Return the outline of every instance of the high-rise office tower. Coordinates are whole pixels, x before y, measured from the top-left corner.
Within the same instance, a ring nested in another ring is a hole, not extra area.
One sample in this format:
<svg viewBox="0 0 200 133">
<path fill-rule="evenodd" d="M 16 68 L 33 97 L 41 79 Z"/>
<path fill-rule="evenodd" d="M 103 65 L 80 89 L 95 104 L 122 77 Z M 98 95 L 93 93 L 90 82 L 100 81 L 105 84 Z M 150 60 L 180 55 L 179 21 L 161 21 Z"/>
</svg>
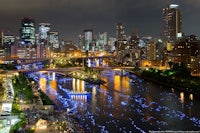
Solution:
<svg viewBox="0 0 200 133">
<path fill-rule="evenodd" d="M 48 33 L 50 30 L 50 23 L 40 23 L 39 26 L 39 43 L 41 43 L 41 44 L 45 42 L 46 41 L 48 37 Z"/>
<path fill-rule="evenodd" d="M 135 48 L 135 49 L 139 47 L 139 36 L 134 34 L 132 34 L 129 39 L 129 42 L 130 48 Z"/>
<path fill-rule="evenodd" d="M 59 37 L 58 32 L 49 32 L 49 41 L 53 48 L 54 49 L 58 49 L 59 47 Z"/>
<path fill-rule="evenodd" d="M 5 52 L 5 56 L 9 57 L 11 52 L 11 46 L 14 45 L 15 37 L 14 36 L 10 34 L 11 35 L 7 34 L 4 34 L 3 39 L 3 44 Z"/>
<path fill-rule="evenodd" d="M 107 45 L 108 41 L 108 39 L 107 32 L 103 32 L 105 33 L 99 33 L 98 36 L 96 43 L 96 46 L 98 50 L 103 51 L 104 50 L 104 46 Z"/>
<path fill-rule="evenodd" d="M 34 45 L 35 43 L 35 21 L 31 18 L 23 18 L 21 21 L 20 35 L 21 39 L 21 43 L 22 45 L 25 44 L 30 44 Z"/>
<path fill-rule="evenodd" d="M 0 56 L 2 57 L 2 55 L 8 57 L 10 56 L 11 48 L 12 44 L 13 46 L 15 41 L 15 35 L 14 37 L 11 33 L 7 32 L 8 33 L 1 32 L 0 40 L 1 40 L 0 44 L 1 54 Z"/>
<path fill-rule="evenodd" d="M 108 45 L 112 48 L 110 50 L 113 52 L 115 49 L 115 44 L 116 38 L 112 37 L 109 37 L 108 40 Z"/>
<path fill-rule="evenodd" d="M 149 61 L 153 61 L 156 60 L 156 43 L 153 41 L 149 41 L 147 45 L 147 58 Z"/>
<path fill-rule="evenodd" d="M 87 50 L 91 50 L 91 44 L 93 40 L 93 30 L 84 30 L 84 49 Z"/>
<path fill-rule="evenodd" d="M 163 23 L 163 34 L 164 40 L 170 43 L 174 44 L 178 38 L 179 37 L 181 36 L 182 32 L 182 15 L 180 10 L 179 9 L 179 5 L 174 4 L 170 4 L 168 7 L 163 9 L 162 13 L 163 17 L 162 15 Z"/>
<path fill-rule="evenodd" d="M 3 37 L 3 41 L 5 48 L 6 46 L 7 45 L 13 45 L 15 40 L 15 37 L 12 35 L 4 35 Z"/>
<path fill-rule="evenodd" d="M 121 23 L 117 23 L 116 26 L 115 30 L 116 28 L 116 37 L 117 41 L 121 41 L 126 39 L 125 32 L 125 26 Z"/>
<path fill-rule="evenodd" d="M 78 38 L 79 38 L 79 42 L 78 46 L 82 51 L 84 44 L 84 35 L 79 35 Z"/>
<path fill-rule="evenodd" d="M 119 61 L 123 60 L 119 58 L 123 58 L 123 54 L 124 56 L 126 53 L 125 49 L 127 48 L 127 42 L 125 32 L 125 26 L 121 23 L 116 23 L 115 28 L 116 32 L 116 36 L 115 49 L 115 53 L 118 57 L 117 61 L 118 60 Z"/>
</svg>

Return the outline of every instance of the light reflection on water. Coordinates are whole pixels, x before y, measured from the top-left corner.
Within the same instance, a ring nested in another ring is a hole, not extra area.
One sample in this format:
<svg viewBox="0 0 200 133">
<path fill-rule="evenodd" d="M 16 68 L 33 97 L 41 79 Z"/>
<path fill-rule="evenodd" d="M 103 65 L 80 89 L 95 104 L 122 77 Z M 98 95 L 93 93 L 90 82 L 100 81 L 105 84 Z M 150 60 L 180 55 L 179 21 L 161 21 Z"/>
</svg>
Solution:
<svg viewBox="0 0 200 133">
<path fill-rule="evenodd" d="M 190 94 L 189 97 L 189 99 L 193 101 L 193 94 Z"/>
<path fill-rule="evenodd" d="M 180 92 L 180 98 L 182 105 L 184 102 L 184 92 Z"/>
<path fill-rule="evenodd" d="M 74 107 L 78 108 L 78 112 L 76 116 L 81 119 L 81 123 L 85 125 L 89 132 L 112 132 L 113 129 L 116 129 L 115 132 L 146 132 L 149 130 L 196 130 L 200 129 L 200 116 L 198 112 L 199 106 L 200 108 L 200 103 L 198 99 L 194 98 L 193 94 L 186 94 L 182 92 L 178 92 L 173 89 L 169 89 L 152 84 L 136 77 L 135 76 L 134 83 L 129 83 L 129 78 L 125 76 L 116 75 L 113 71 L 106 71 L 104 74 L 102 79 L 107 82 L 105 85 L 97 86 L 99 85 L 91 85 L 83 81 L 67 78 L 56 78 L 57 83 L 53 83 L 55 85 L 48 85 L 53 82 L 46 82 L 46 91 L 45 88 L 45 83 L 44 79 L 41 79 L 42 87 L 44 92 L 49 91 L 49 86 L 63 97 L 66 97 L 66 93 L 61 89 L 72 91 L 86 91 L 91 92 L 91 96 L 85 101 L 79 99 L 81 98 L 70 100 L 74 103 L 70 107 Z M 55 98 L 55 93 L 47 93 L 51 97 Z M 56 84 L 59 88 L 54 88 Z"/>
</svg>

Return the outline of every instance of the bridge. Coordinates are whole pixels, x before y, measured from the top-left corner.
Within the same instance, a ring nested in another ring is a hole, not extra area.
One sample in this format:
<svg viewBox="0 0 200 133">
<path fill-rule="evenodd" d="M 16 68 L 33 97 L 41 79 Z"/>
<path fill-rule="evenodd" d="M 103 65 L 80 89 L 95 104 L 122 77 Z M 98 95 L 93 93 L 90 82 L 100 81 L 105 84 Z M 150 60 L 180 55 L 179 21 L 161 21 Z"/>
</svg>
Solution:
<svg viewBox="0 0 200 133">
<path fill-rule="evenodd" d="M 49 60 L 56 59 L 54 60 L 59 59 L 67 59 L 65 60 L 74 59 L 87 59 L 102 58 L 114 58 L 114 57 L 113 55 L 109 55 L 109 56 L 107 55 L 105 56 L 75 56 L 71 57 L 73 56 L 69 57 L 51 57 L 37 58 L 23 58 L 9 57 L 0 57 L 0 60 L 5 61 L 18 61 L 16 60 L 22 61 L 26 61 L 24 60 L 29 61 L 40 61 Z"/>
<path fill-rule="evenodd" d="M 105 70 L 117 70 L 117 74 L 122 76 L 126 75 L 128 71 L 132 69 L 135 67 L 97 67 L 93 68 L 92 71 L 85 71 L 83 67 L 72 67 L 68 68 L 46 68 L 34 70 L 23 70 L 25 71 L 18 70 L 21 72 L 35 72 L 39 71 L 43 73 L 49 73 L 53 75 L 53 73 L 56 73 L 64 76 L 68 76 L 73 78 L 83 80 L 87 82 L 89 82 L 95 84 L 103 84 L 106 82 L 101 79 L 102 72 Z M 125 68 L 127 69 L 125 70 L 124 68 Z"/>
<path fill-rule="evenodd" d="M 69 67 L 65 68 L 48 68 L 34 69 L 27 69 L 29 70 L 24 69 L 16 70 L 19 72 L 30 72 L 43 71 L 47 71 L 62 72 L 67 72 L 69 73 L 73 71 L 82 70 L 85 68 L 83 67 Z M 104 67 L 100 66 L 98 67 L 89 67 L 91 68 L 100 70 L 104 71 L 102 70 L 112 70 L 110 69 L 119 70 L 126 69 L 128 71 L 135 68 L 136 67 L 126 67 L 122 66 L 116 67 Z"/>
<path fill-rule="evenodd" d="M 34 69 L 20 69 L 15 71 L 22 72 L 36 72 L 40 71 L 45 72 L 49 71 L 50 72 L 54 72 L 59 73 L 65 75 L 70 72 L 78 70 L 82 70 L 84 68 L 82 67 L 71 67 L 67 68 L 48 68 Z"/>
<path fill-rule="evenodd" d="M 66 62 L 71 60 L 69 59 L 80 59 L 83 61 L 77 60 L 73 61 L 73 64 L 71 65 L 75 65 L 77 66 L 78 64 L 82 66 L 88 65 L 90 67 L 88 64 L 92 65 L 96 64 L 95 63 L 99 65 L 103 65 L 103 60 L 98 60 L 96 63 L 96 59 L 94 62 L 94 59 L 112 58 L 115 56 L 85 56 L 81 56 L 79 57 L 64 57 L 48 58 L 0 58 L 0 62 L 5 64 L 9 64 L 16 65 L 14 66 L 18 69 L 32 69 L 32 67 L 34 67 L 41 68 L 45 66 L 43 65 L 49 65 L 49 64 L 53 65 L 56 62 Z M 55 60 L 55 62 L 50 62 L 53 60 Z M 89 59 L 88 60 L 88 61 L 85 60 Z M 88 62 L 92 61 L 91 62 L 91 63 Z M 69 64 L 71 63 L 69 62 L 68 62 Z"/>
</svg>

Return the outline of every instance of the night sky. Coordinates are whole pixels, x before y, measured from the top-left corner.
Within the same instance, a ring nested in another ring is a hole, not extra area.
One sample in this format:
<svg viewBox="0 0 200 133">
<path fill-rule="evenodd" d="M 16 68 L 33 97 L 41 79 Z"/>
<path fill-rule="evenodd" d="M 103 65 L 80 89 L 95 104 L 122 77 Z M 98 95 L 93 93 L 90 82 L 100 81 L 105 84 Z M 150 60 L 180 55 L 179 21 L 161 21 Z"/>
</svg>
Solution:
<svg viewBox="0 0 200 133">
<path fill-rule="evenodd" d="M 132 32 L 136 33 L 142 36 L 146 36 L 150 35 L 154 37 L 158 37 L 161 33 L 161 22 L 162 8 L 168 7 L 168 4 L 179 4 L 183 15 L 183 30 L 187 35 L 194 34 L 200 37 L 200 0 L 0 0 L 0 31 L 9 31 L 15 35 L 19 35 L 19 31 L 21 18 L 26 17 L 31 17 L 36 21 L 36 25 L 38 28 L 38 24 L 42 22 L 46 22 L 51 23 L 51 31 L 58 31 L 60 35 L 60 39 L 69 40 L 78 40 L 78 35 L 82 33 L 84 29 L 92 29 L 96 32 L 108 32 L 108 36 L 109 35 L 115 36 L 115 31 L 114 27 L 116 22 L 123 22 L 126 26 L 126 34 L 130 34 Z"/>
</svg>

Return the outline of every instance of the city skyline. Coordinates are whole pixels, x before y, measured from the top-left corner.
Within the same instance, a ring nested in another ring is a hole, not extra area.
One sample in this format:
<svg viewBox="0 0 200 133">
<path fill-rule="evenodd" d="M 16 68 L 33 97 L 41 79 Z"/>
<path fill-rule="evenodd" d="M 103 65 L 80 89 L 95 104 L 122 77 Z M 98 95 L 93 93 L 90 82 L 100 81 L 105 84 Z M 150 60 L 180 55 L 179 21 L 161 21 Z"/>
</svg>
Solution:
<svg viewBox="0 0 200 133">
<path fill-rule="evenodd" d="M 0 16 L 1 18 L 0 26 L 0 30 L 5 32 L 9 31 L 15 35 L 19 35 L 19 31 L 21 22 L 21 18 L 26 17 L 30 17 L 34 19 L 36 23 L 36 31 L 38 32 L 39 23 L 51 23 L 51 31 L 58 31 L 61 39 L 68 40 L 78 40 L 78 35 L 83 33 L 83 29 L 92 29 L 96 32 L 108 32 L 108 36 L 109 35 L 115 36 L 115 25 L 117 22 L 121 22 L 125 24 L 125 31 L 128 36 L 132 32 L 136 33 L 143 36 L 148 36 L 159 37 L 162 32 L 162 9 L 167 7 L 170 4 L 178 4 L 183 15 L 183 32 L 187 35 L 194 34 L 200 37 L 200 31 L 198 31 L 198 26 L 200 21 L 196 18 L 200 18 L 200 14 L 198 14 L 200 2 L 193 0 L 154 0 L 150 2 L 146 0 L 137 1 L 135 0 L 128 0 L 124 1 L 112 0 L 107 1 L 103 0 L 100 1 L 96 0 L 86 0 L 83 2 L 79 1 L 61 0 L 44 0 L 37 2 L 30 0 L 29 1 L 23 0 L 1 0 L 0 10 L 1 12 Z"/>
</svg>

